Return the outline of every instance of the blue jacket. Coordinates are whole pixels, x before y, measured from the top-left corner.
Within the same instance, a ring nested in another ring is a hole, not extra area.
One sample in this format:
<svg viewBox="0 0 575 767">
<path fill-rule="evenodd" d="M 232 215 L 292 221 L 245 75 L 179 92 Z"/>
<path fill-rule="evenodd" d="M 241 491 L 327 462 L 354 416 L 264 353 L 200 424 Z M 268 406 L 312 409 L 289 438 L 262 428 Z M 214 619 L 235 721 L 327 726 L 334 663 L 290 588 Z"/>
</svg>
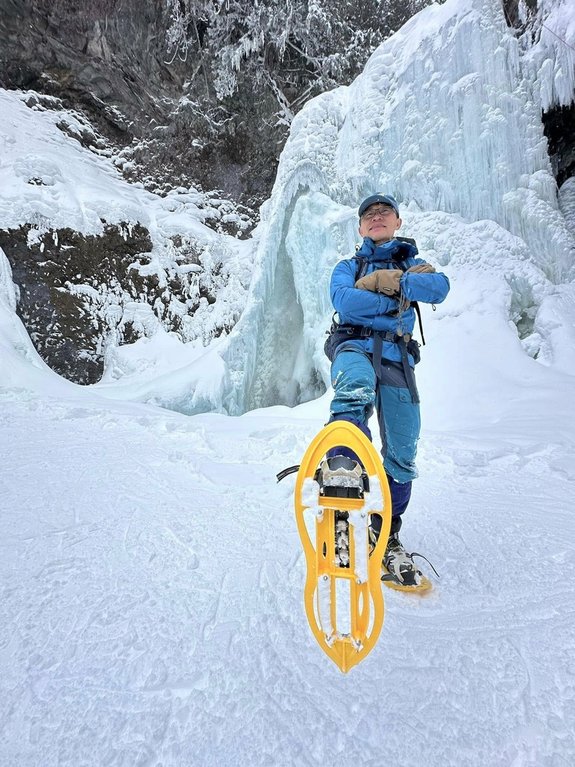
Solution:
<svg viewBox="0 0 575 767">
<path fill-rule="evenodd" d="M 399 334 L 412 333 L 415 325 L 415 310 L 411 307 L 398 316 L 399 300 L 379 293 L 355 288 L 359 270 L 359 260 L 355 257 L 339 262 L 335 267 L 331 278 L 330 295 L 341 324 L 350 324 Z M 416 245 L 395 239 L 376 247 L 372 240 L 366 237 L 356 256 L 368 261 L 364 276 L 380 269 L 407 269 L 412 266 L 426 263 L 422 258 L 416 258 L 418 251 Z M 450 287 L 448 278 L 442 273 L 426 273 L 422 274 L 405 272 L 400 279 L 401 290 L 406 299 L 425 303 L 441 303 L 447 295 Z M 371 352 L 373 348 L 373 338 L 345 341 L 337 350 L 356 349 Z M 398 362 L 402 359 L 397 344 L 384 341 L 382 357 Z M 410 364 L 414 365 L 411 356 Z"/>
</svg>

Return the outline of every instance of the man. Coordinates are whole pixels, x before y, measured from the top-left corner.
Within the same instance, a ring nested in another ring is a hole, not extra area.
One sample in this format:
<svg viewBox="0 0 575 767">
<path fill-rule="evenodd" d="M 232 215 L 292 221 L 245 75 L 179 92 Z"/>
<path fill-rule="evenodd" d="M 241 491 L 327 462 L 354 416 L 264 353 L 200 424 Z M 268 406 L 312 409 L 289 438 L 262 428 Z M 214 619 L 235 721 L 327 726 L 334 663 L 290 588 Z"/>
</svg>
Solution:
<svg viewBox="0 0 575 767">
<path fill-rule="evenodd" d="M 329 420 L 343 419 L 354 423 L 371 439 L 368 420 L 376 408 L 382 441 L 382 457 L 390 487 L 392 502 L 392 527 L 382 565 L 403 586 L 417 586 L 422 576 L 398 538 L 403 516 L 410 500 L 412 481 L 416 476 L 415 458 L 420 429 L 419 399 L 413 370 L 418 354 L 418 344 L 411 339 L 416 317 L 413 302 L 436 303 L 444 301 L 450 288 L 447 277 L 416 256 L 418 252 L 413 241 L 395 237 L 402 223 L 397 201 L 390 194 L 375 194 L 364 200 L 359 207 L 359 234 L 364 239 L 355 257 L 339 262 L 332 273 L 330 292 L 339 323 L 326 345 L 326 351 L 332 360 L 331 375 L 334 391 Z M 355 455 L 349 450 L 338 448 L 329 452 L 321 468 L 323 485 L 359 482 L 362 470 Z M 381 519 L 375 517 L 373 524 L 372 537 L 376 540 L 381 528 Z"/>
</svg>

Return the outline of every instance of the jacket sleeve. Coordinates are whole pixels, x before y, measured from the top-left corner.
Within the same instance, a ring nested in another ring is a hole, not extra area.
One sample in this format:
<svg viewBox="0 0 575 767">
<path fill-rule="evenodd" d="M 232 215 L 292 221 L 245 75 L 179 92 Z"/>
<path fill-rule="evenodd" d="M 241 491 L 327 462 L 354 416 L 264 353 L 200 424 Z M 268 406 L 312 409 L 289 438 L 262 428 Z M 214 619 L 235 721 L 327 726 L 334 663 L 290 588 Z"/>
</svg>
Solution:
<svg viewBox="0 0 575 767">
<path fill-rule="evenodd" d="M 372 327 L 375 318 L 388 313 L 397 311 L 399 305 L 398 300 L 370 291 L 355 288 L 356 262 L 350 259 L 338 263 L 333 271 L 330 286 L 330 293 L 333 305 L 340 317 L 340 322 Z"/>
<path fill-rule="evenodd" d="M 446 275 L 440 272 L 418 274 L 420 273 L 405 272 L 400 279 L 400 283 L 404 296 L 411 301 L 420 301 L 424 303 L 441 303 L 446 297 L 450 289 L 450 284 Z M 421 264 L 426 263 L 423 259 L 416 259 L 416 263 Z"/>
</svg>

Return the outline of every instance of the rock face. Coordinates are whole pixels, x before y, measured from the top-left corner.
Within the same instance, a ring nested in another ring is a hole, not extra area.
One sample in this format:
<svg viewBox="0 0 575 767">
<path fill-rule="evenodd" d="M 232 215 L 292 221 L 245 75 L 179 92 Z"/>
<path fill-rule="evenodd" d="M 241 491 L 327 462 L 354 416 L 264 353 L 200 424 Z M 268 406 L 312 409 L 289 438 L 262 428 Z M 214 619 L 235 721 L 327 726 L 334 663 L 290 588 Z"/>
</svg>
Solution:
<svg viewBox="0 0 575 767">
<path fill-rule="evenodd" d="M 30 89 L 63 99 L 64 107 L 84 111 L 95 128 L 124 152 L 125 172 L 156 191 L 175 186 L 200 186 L 204 191 L 223 190 L 223 195 L 255 212 L 270 191 L 291 118 L 311 96 L 353 78 L 378 43 L 430 0 L 388 0 L 383 10 L 378 0 L 368 0 L 352 6 L 345 0 L 317 3 L 295 0 L 287 7 L 283 0 L 264 0 L 256 5 L 250 0 L 91 0 L 88 4 L 72 0 L 0 0 L 0 87 Z"/>
<path fill-rule="evenodd" d="M 2 41 L 0 84 L 4 87 L 30 89 L 61 97 L 73 107 L 85 107 L 103 131 L 112 137 L 125 142 L 135 135 L 141 135 L 145 121 L 162 119 L 162 110 L 158 96 L 163 93 L 170 99 L 179 95 L 185 73 L 175 60 L 168 68 L 166 64 L 165 32 L 167 21 L 163 12 L 164 4 L 150 0 L 94 0 L 90 4 L 69 2 L 62 0 L 0 0 L 0 30 Z"/>
<path fill-rule="evenodd" d="M 254 104 L 234 102 L 235 114 L 215 98 L 212 71 L 206 63 L 200 40 L 186 48 L 185 58 L 170 52 L 167 38 L 173 19 L 169 3 L 158 0 L 94 0 L 88 4 L 63 0 L 0 0 L 0 88 L 29 89 L 61 98 L 65 107 L 83 111 L 97 130 L 119 150 L 124 150 L 127 178 L 141 180 L 155 191 L 180 185 L 223 190 L 226 196 L 254 210 L 267 196 L 273 182 L 280 142 L 286 131 L 269 125 L 277 104 L 260 99 Z"/>
<path fill-rule="evenodd" d="M 119 334 L 121 340 L 133 340 L 137 337 L 123 317 L 121 298 L 124 292 L 138 299 L 137 282 L 129 269 L 135 260 L 142 260 L 152 247 L 147 231 L 138 225 L 127 237 L 118 227 L 108 227 L 102 237 L 86 237 L 67 229 L 51 232 L 35 243 L 29 243 L 30 226 L 8 232 L 0 231 L 0 244 L 11 264 L 14 281 L 19 287 L 18 311 L 38 352 L 51 368 L 68 379 L 83 384 L 95 383 L 102 375 L 106 338 L 112 330 Z M 154 286 L 140 279 L 140 291 L 153 292 Z M 108 312 L 115 304 L 115 323 Z"/>
<path fill-rule="evenodd" d="M 241 304 L 240 294 L 248 287 L 240 285 L 236 275 L 231 277 L 225 265 L 209 249 L 199 250 L 188 238 L 174 237 L 170 243 L 171 257 L 151 267 L 152 245 L 148 232 L 143 226 L 107 226 L 102 236 L 83 236 L 69 229 L 52 230 L 39 238 L 29 226 L 9 231 L 0 231 L 0 245 L 11 265 L 14 283 L 18 286 L 18 312 L 38 352 L 50 367 L 64 377 L 79 384 L 93 384 L 101 379 L 107 350 L 153 334 L 161 327 L 186 341 L 198 340 L 204 344 L 232 328 L 238 317 L 237 301 Z"/>
</svg>

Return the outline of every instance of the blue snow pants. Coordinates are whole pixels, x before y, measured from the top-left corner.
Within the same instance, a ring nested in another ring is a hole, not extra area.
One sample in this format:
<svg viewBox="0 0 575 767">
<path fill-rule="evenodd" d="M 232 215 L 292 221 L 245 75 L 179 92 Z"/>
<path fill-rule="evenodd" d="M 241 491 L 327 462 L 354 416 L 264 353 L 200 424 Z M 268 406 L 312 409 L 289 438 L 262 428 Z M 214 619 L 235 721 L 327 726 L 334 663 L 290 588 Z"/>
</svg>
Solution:
<svg viewBox="0 0 575 767">
<path fill-rule="evenodd" d="M 334 394 L 330 409 L 330 421 L 341 419 L 354 423 L 372 440 L 367 421 L 376 409 L 382 442 L 382 455 L 384 467 L 389 481 L 392 500 L 392 532 L 397 531 L 401 525 L 400 517 L 408 506 L 412 481 L 417 475 L 415 460 L 420 430 L 420 413 L 419 404 L 413 402 L 401 364 L 382 359 L 382 380 L 378 382 L 370 358 L 364 352 L 346 349 L 337 353 L 332 364 L 331 375 Z"/>
</svg>

